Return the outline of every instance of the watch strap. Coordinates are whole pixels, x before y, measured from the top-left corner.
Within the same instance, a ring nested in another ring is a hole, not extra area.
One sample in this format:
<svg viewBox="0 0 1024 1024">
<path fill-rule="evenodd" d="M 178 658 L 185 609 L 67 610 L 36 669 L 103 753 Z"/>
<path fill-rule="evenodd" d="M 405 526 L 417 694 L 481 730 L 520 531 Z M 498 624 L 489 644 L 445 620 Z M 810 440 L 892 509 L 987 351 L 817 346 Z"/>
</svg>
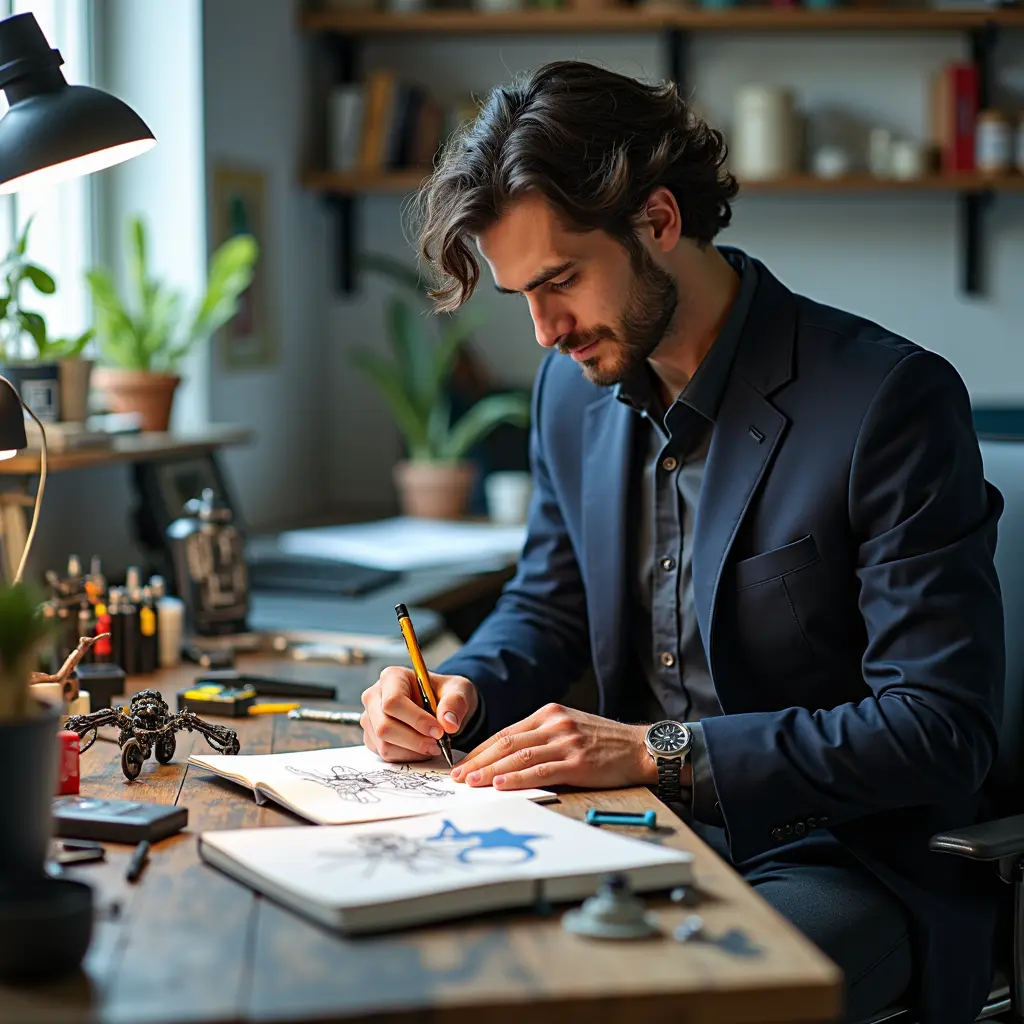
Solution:
<svg viewBox="0 0 1024 1024">
<path fill-rule="evenodd" d="M 682 801 L 682 792 L 680 780 L 680 772 L 683 761 L 679 758 L 667 758 L 657 757 L 656 761 L 658 776 L 658 796 L 661 801 L 668 803 L 672 802 L 677 803 Z"/>
</svg>

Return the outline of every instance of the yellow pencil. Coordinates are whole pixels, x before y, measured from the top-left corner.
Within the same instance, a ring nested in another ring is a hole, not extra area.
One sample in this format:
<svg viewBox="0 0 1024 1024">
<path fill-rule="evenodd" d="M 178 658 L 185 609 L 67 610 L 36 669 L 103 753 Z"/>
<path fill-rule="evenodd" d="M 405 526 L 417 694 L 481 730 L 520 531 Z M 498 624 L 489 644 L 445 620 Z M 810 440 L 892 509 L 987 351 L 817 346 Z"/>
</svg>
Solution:
<svg viewBox="0 0 1024 1024">
<path fill-rule="evenodd" d="M 406 606 L 398 603 L 395 608 L 399 623 L 410 657 L 423 700 L 424 708 L 437 718 L 437 702 L 429 680 L 429 675 Z M 444 732 L 437 742 L 450 768 L 454 765 L 450 738 Z"/>
<path fill-rule="evenodd" d="M 280 703 L 276 704 L 268 703 L 250 706 L 248 710 L 248 715 L 272 714 L 289 712 L 300 707 L 300 703 Z"/>
</svg>

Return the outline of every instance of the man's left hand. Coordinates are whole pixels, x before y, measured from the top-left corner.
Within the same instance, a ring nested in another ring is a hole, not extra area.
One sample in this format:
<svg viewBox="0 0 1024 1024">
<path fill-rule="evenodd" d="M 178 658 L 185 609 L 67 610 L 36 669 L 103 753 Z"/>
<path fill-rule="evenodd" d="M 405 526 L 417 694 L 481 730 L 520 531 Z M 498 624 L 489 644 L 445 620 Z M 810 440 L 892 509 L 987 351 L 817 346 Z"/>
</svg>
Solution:
<svg viewBox="0 0 1024 1024">
<path fill-rule="evenodd" d="M 562 785 L 604 789 L 657 784 L 657 769 L 644 744 L 646 726 L 625 724 L 550 703 L 522 721 L 502 730 L 476 747 L 452 771 L 452 778 L 474 787 L 492 785 L 501 791 Z"/>
</svg>

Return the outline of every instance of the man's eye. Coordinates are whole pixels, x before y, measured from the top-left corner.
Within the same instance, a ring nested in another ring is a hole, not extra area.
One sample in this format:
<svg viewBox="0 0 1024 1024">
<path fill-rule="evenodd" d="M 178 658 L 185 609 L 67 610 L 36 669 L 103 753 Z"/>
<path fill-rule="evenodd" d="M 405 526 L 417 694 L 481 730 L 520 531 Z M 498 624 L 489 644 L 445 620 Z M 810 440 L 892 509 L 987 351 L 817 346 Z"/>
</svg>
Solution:
<svg viewBox="0 0 1024 1024">
<path fill-rule="evenodd" d="M 560 282 L 551 282 L 551 287 L 559 290 L 570 288 L 576 281 L 578 275 L 574 274 Z"/>
</svg>

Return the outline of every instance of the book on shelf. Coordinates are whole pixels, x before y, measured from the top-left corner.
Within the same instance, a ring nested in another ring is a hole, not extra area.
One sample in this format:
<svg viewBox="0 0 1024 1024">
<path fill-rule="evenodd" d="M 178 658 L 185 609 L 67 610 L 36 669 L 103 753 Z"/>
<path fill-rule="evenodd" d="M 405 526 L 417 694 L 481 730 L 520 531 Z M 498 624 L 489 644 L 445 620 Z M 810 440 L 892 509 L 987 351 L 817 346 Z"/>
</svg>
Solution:
<svg viewBox="0 0 1024 1024">
<path fill-rule="evenodd" d="M 203 832 L 198 839 L 200 858 L 254 890 L 326 926 L 348 934 L 379 932 L 491 911 L 581 900 L 593 894 L 608 873 L 621 874 L 632 892 L 664 891 L 693 882 L 692 853 L 602 830 L 525 800 L 458 808 L 400 820 L 317 828 L 308 827 L 262 828 Z"/>
<path fill-rule="evenodd" d="M 977 66 L 971 63 L 953 62 L 944 66 L 933 80 L 932 97 L 932 134 L 941 171 L 948 174 L 967 173 L 975 170 L 976 123 L 979 111 L 979 74 Z"/>
<path fill-rule="evenodd" d="M 188 764 L 205 769 L 253 791 L 258 804 L 271 800 L 316 824 L 329 825 L 390 819 L 458 809 L 469 809 L 492 802 L 505 803 L 553 800 L 556 794 L 546 790 L 499 791 L 489 787 L 473 787 L 454 781 L 442 757 L 410 764 L 387 763 L 365 745 L 262 755 L 192 754 Z"/>
<path fill-rule="evenodd" d="M 430 166 L 441 142 L 444 126 L 444 111 L 436 99 L 422 86 L 405 80 L 390 70 L 370 72 L 365 82 L 340 85 L 332 90 L 328 103 L 328 159 L 330 170 L 343 173 L 380 173 L 386 171 Z"/>
</svg>

